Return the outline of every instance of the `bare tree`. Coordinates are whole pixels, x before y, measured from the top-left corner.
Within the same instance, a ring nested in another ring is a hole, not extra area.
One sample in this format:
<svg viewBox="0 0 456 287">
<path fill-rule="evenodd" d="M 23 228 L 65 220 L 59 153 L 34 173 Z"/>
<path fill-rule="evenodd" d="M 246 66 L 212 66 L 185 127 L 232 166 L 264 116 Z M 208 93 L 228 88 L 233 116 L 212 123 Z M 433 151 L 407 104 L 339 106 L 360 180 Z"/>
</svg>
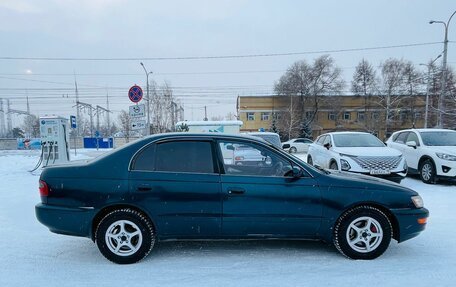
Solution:
<svg viewBox="0 0 456 287">
<path fill-rule="evenodd" d="M 40 126 L 39 119 L 37 116 L 33 115 L 29 115 L 24 118 L 23 126 L 23 130 L 25 131 L 27 137 L 35 138 L 40 136 Z"/>
<path fill-rule="evenodd" d="M 154 82 L 150 86 L 150 93 L 152 98 L 151 103 L 151 108 L 153 128 L 153 133 L 161 133 L 173 130 L 174 129 L 174 125 L 177 121 L 177 106 L 179 106 L 178 101 L 174 98 L 172 89 L 169 83 L 165 82 L 163 85 L 159 86 Z"/>
<path fill-rule="evenodd" d="M 131 118 L 128 112 L 122 109 L 118 117 L 118 118 L 120 122 L 121 130 L 127 143 L 128 141 L 129 143 L 129 139 L 131 136 Z"/>
<path fill-rule="evenodd" d="M 278 124 L 284 127 L 283 131 L 287 131 L 289 137 L 300 136 L 300 133 L 312 125 L 319 110 L 319 102 L 323 96 L 339 94 L 345 85 L 341 75 L 341 69 L 335 66 L 334 60 L 327 54 L 315 59 L 312 66 L 305 61 L 299 61 L 294 63 L 279 80 L 275 86 L 276 93 L 280 96 L 287 96 L 290 98 L 288 111 L 284 113 Z"/>
<path fill-rule="evenodd" d="M 376 76 L 376 72 L 373 66 L 366 60 L 362 59 L 357 66 L 353 75 L 353 79 L 351 83 L 351 90 L 355 95 L 370 96 L 374 94 L 377 89 L 378 84 L 378 80 Z"/>
</svg>

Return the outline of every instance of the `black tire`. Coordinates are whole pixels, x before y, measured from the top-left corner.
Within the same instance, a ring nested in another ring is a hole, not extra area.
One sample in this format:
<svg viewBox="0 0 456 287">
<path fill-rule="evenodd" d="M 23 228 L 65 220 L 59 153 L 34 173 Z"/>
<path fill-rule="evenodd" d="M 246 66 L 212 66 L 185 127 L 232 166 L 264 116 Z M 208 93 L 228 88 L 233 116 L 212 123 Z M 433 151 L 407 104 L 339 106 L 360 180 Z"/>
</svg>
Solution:
<svg viewBox="0 0 456 287">
<path fill-rule="evenodd" d="M 118 264 L 129 264 L 138 262 L 147 256 L 155 245 L 156 238 L 153 226 L 150 220 L 145 216 L 139 212 L 127 208 L 113 211 L 106 215 L 98 224 L 95 235 L 95 241 L 101 253 L 109 260 Z M 111 249 L 117 246 L 119 246 L 119 254 L 123 251 L 123 255 L 118 255 Z M 139 231 L 139 234 L 129 237 L 134 233 L 129 231 Z M 124 226 L 122 230 L 120 224 L 116 225 L 118 223 L 123 223 Z M 122 245 L 129 242 L 130 246 Z M 134 250 L 128 246 L 135 247 Z M 105 236 L 112 236 L 109 239 Z M 121 233 L 123 229 L 126 233 Z M 115 234 L 119 237 L 114 238 Z M 116 233 L 111 232 L 113 229 Z"/>
<path fill-rule="evenodd" d="M 369 206 L 360 206 L 352 209 L 343 214 L 337 221 L 335 225 L 334 232 L 333 242 L 336 248 L 345 256 L 352 259 L 370 260 L 378 257 L 384 253 L 390 244 L 393 232 L 390 220 L 383 212 L 376 208 Z M 360 232 L 354 230 L 350 225 L 357 222 L 362 223 L 366 218 L 370 218 L 372 223 L 368 226 L 359 225 Z M 359 238 L 358 243 L 349 243 L 349 238 L 353 238 L 355 241 Z M 371 245 L 371 250 L 367 249 L 367 244 Z M 381 232 L 382 236 L 375 236 L 375 234 L 380 234 Z"/>
<path fill-rule="evenodd" d="M 436 182 L 436 170 L 435 165 L 432 160 L 428 159 L 425 159 L 420 165 L 419 170 L 419 174 L 422 181 L 427 184 L 432 184 Z"/>
<path fill-rule="evenodd" d="M 333 161 L 332 161 L 329 166 L 329 169 L 334 170 L 338 170 L 338 167 L 337 162 Z"/>
<path fill-rule="evenodd" d="M 313 165 L 313 161 L 311 156 L 309 155 L 307 158 L 307 162 L 309 165 Z"/>
<path fill-rule="evenodd" d="M 290 147 L 289 152 L 290 153 L 297 153 L 297 148 L 295 147 Z"/>
</svg>

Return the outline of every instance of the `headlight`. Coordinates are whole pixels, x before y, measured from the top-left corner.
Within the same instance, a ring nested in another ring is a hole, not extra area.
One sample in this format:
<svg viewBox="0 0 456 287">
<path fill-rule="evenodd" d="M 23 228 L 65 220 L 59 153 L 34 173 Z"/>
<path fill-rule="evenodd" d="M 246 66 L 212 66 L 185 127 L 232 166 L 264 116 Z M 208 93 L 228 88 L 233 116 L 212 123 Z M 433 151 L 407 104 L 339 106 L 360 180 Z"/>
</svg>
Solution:
<svg viewBox="0 0 456 287">
<path fill-rule="evenodd" d="M 341 164 L 341 170 L 346 171 L 350 170 L 351 167 L 349 163 L 347 163 L 349 162 L 343 159 L 340 160 Z"/>
<path fill-rule="evenodd" d="M 437 156 L 441 159 L 451 161 L 456 161 L 456 156 L 454 155 L 447 154 L 443 153 L 436 153 Z"/>
<path fill-rule="evenodd" d="M 424 206 L 423 201 L 423 199 L 419 195 L 417 196 L 413 196 L 411 197 L 412 201 L 414 204 L 416 208 L 422 208 Z"/>
</svg>

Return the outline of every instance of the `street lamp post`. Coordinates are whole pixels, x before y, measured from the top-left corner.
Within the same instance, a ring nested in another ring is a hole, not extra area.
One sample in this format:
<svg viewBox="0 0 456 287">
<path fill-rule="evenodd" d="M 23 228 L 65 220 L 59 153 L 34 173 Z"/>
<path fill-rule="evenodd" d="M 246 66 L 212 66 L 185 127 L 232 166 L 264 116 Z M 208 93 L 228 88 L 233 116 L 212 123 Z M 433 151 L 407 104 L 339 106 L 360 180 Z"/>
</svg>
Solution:
<svg viewBox="0 0 456 287">
<path fill-rule="evenodd" d="M 146 135 L 150 135 L 150 105 L 149 86 L 149 74 L 151 74 L 154 72 L 148 72 L 143 63 L 144 62 L 140 62 L 140 63 L 144 70 L 145 71 L 147 84 L 146 85 L 146 97 L 147 105 L 146 110 L 147 116 L 147 120 Z"/>
<path fill-rule="evenodd" d="M 429 101 L 430 82 L 431 78 L 431 68 L 432 66 L 435 62 L 438 59 L 443 55 L 441 54 L 440 54 L 433 60 L 428 64 L 419 64 L 425 66 L 426 66 L 428 70 L 427 86 L 426 93 L 425 114 L 425 119 L 424 128 L 427 128 L 428 126 L 428 119 Z"/>
<path fill-rule="evenodd" d="M 441 88 L 438 103 L 439 114 L 438 121 L 438 127 L 443 127 L 443 119 L 444 101 L 446 85 L 446 74 L 447 58 L 448 36 L 448 30 L 450 22 L 452 18 L 456 13 L 456 11 L 454 11 L 450 17 L 447 22 L 441 21 L 436 21 L 432 20 L 428 23 L 430 24 L 439 23 L 444 25 L 445 29 L 444 45 L 443 56 L 442 65 Z"/>
</svg>

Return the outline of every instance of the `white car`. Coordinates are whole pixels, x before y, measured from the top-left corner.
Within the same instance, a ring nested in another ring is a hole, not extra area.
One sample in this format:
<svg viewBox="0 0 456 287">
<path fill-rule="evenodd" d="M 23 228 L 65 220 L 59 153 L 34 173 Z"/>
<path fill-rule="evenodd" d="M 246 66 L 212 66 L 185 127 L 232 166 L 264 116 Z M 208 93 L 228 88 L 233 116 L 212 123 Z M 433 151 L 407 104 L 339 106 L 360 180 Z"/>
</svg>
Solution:
<svg viewBox="0 0 456 287">
<path fill-rule="evenodd" d="M 303 138 L 295 138 L 297 139 L 292 139 L 282 143 L 282 148 L 290 153 L 307 153 L 308 151 L 309 145 L 313 143 L 313 141 L 309 139 Z"/>
<path fill-rule="evenodd" d="M 318 137 L 314 143 L 309 146 L 307 161 L 310 164 L 318 167 L 382 177 L 398 183 L 407 175 L 407 164 L 405 159 L 400 151 L 388 147 L 376 137 L 372 134 L 361 132 L 331 132 Z"/>
<path fill-rule="evenodd" d="M 421 179 L 425 183 L 433 183 L 439 178 L 456 179 L 456 131 L 443 129 L 411 129 L 395 132 L 387 141 L 387 145 L 402 152 L 407 161 L 409 174 L 419 174 Z"/>
</svg>

